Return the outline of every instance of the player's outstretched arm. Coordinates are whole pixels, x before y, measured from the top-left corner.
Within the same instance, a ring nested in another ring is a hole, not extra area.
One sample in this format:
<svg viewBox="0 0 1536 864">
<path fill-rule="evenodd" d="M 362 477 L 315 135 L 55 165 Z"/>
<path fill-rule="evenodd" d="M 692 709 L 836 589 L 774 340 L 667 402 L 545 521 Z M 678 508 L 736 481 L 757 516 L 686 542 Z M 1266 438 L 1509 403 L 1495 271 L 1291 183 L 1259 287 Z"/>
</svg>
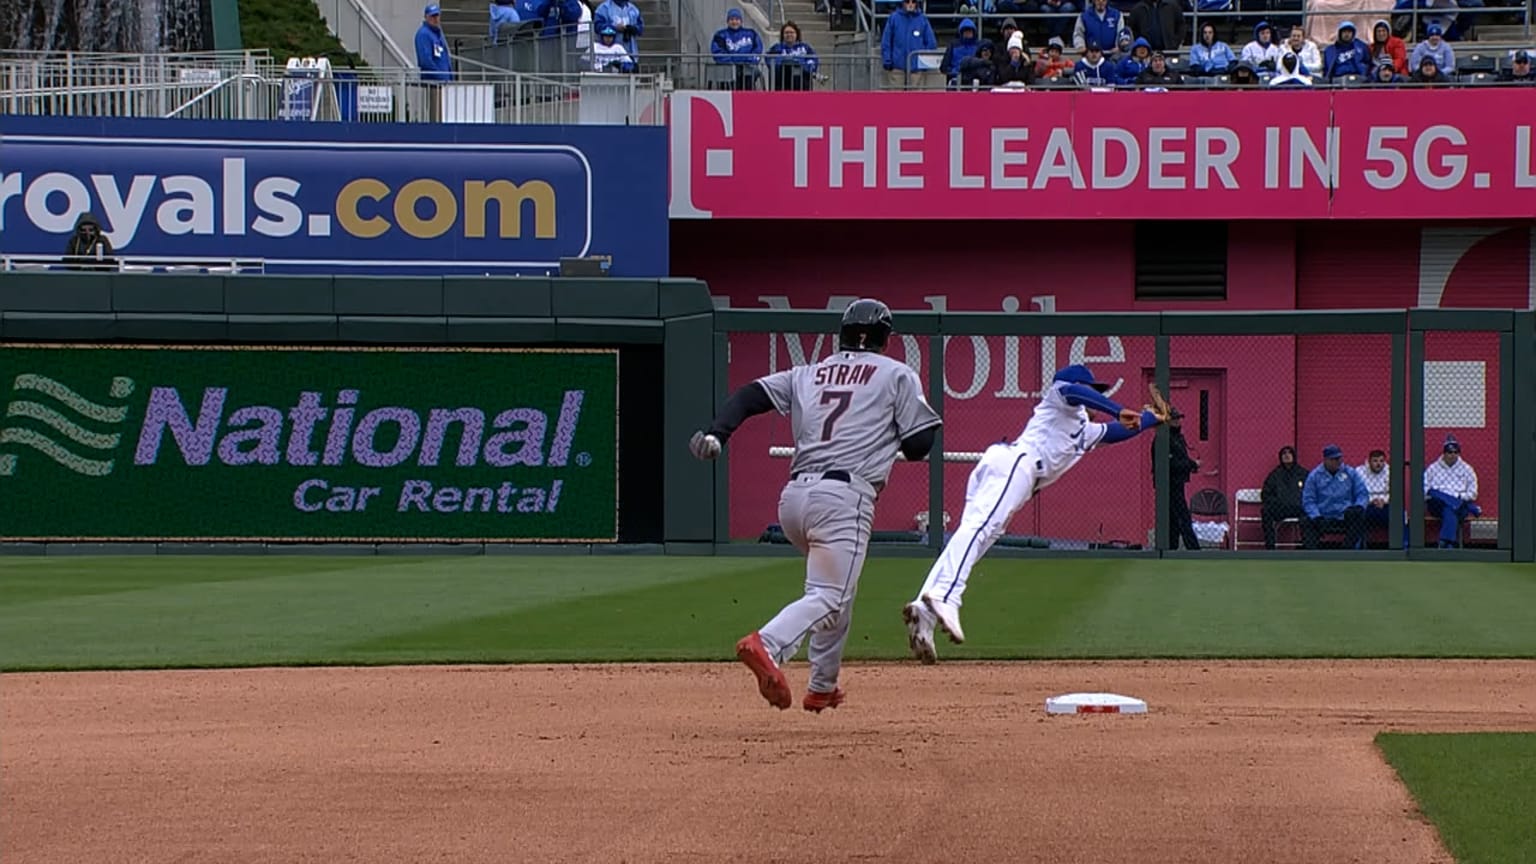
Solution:
<svg viewBox="0 0 1536 864">
<path fill-rule="evenodd" d="M 1161 423 L 1160 418 L 1150 410 L 1143 410 L 1140 415 L 1139 426 L 1135 428 L 1119 423 L 1106 424 L 1106 431 L 1099 443 L 1103 444 L 1111 444 L 1130 439 L 1136 436 L 1147 429 L 1154 428 Z"/>
<path fill-rule="evenodd" d="M 1062 387 L 1060 392 L 1069 405 L 1085 407 L 1099 411 L 1110 416 L 1118 418 L 1123 409 L 1121 405 L 1096 390 L 1081 384 L 1070 384 Z"/>
<path fill-rule="evenodd" d="M 754 381 L 733 392 L 712 422 L 708 430 L 695 432 L 690 441 L 690 449 L 695 457 L 708 460 L 718 456 L 723 446 L 734 432 L 747 418 L 776 409 L 766 388 L 758 381 Z"/>
</svg>

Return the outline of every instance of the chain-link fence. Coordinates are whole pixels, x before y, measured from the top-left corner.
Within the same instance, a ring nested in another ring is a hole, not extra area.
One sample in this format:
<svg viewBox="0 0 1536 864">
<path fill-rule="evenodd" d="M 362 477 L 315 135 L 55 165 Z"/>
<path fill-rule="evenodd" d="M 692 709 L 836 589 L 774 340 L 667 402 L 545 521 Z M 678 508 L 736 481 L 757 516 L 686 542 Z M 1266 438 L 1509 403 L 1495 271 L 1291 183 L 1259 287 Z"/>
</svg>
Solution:
<svg viewBox="0 0 1536 864">
<path fill-rule="evenodd" d="M 1099 445 L 1042 488 L 1007 522 L 998 549 L 1099 552 L 1107 549 L 1284 555 L 1312 549 L 1398 555 L 1422 546 L 1510 550 L 1514 541 L 1505 515 L 1515 497 L 1509 478 L 1512 462 L 1536 455 L 1515 449 L 1513 382 L 1500 371 L 1513 362 L 1515 313 L 1364 312 L 1229 314 L 1030 314 L 897 312 L 890 354 L 914 367 L 943 418 L 941 463 L 897 464 L 877 506 L 875 541 L 935 550 L 960 524 L 971 474 L 989 445 L 1018 439 L 1056 374 L 1074 364 L 1088 365 L 1112 401 L 1140 409 L 1156 383 L 1180 416 L 1157 432 Z M 729 344 L 726 393 L 762 375 L 824 358 L 837 349 L 838 312 L 718 310 L 717 327 Z M 773 539 L 777 501 L 794 443 L 788 417 L 750 420 L 731 441 L 728 540 Z M 1114 424 L 1118 420 L 1095 413 L 1090 420 Z"/>
</svg>

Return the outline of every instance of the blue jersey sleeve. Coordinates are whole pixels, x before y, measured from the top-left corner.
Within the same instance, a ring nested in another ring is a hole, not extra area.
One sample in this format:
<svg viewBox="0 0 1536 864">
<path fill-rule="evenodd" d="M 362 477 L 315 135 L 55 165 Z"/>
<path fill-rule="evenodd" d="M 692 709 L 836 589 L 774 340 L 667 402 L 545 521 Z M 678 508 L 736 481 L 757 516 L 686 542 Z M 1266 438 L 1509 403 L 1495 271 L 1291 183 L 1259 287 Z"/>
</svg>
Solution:
<svg viewBox="0 0 1536 864">
<path fill-rule="evenodd" d="M 1060 392 L 1069 404 L 1075 406 L 1083 406 L 1097 410 L 1118 418 L 1122 406 L 1092 388 L 1079 384 L 1067 384 L 1061 388 Z"/>
<path fill-rule="evenodd" d="M 1129 428 L 1118 422 L 1106 425 L 1106 431 L 1099 444 L 1111 444 L 1130 439 L 1134 437 L 1144 430 L 1156 427 L 1160 421 L 1152 412 L 1143 410 L 1141 417 L 1141 424 L 1139 428 L 1134 430 Z"/>
</svg>

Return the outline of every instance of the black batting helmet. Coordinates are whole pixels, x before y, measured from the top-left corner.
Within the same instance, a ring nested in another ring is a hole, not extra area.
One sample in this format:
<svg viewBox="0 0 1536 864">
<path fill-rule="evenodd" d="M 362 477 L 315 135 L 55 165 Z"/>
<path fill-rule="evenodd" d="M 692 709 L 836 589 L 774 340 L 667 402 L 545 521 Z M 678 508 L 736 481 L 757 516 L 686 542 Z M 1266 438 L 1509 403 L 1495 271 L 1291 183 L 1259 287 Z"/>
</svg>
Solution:
<svg viewBox="0 0 1536 864">
<path fill-rule="evenodd" d="M 851 303 L 844 311 L 840 329 L 840 348 L 847 350 L 866 350 L 882 352 L 893 329 L 891 311 L 882 301 L 866 298 Z"/>
</svg>

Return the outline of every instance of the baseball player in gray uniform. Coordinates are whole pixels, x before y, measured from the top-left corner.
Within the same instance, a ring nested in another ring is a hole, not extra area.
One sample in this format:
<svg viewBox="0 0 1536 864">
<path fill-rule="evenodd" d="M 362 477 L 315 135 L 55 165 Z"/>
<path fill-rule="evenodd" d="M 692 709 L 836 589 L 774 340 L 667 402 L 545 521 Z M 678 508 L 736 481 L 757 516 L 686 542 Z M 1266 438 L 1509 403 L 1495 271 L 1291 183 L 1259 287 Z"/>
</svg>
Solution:
<svg viewBox="0 0 1536 864">
<path fill-rule="evenodd" d="M 838 351 L 820 362 L 795 367 L 760 378 L 733 393 L 707 430 L 694 433 L 689 448 L 698 459 L 716 459 L 732 433 L 746 418 L 772 410 L 790 416 L 795 446 L 790 479 L 781 494 L 777 513 L 786 537 L 806 558 L 805 592 L 760 629 L 737 642 L 736 655 L 755 675 L 761 695 L 775 708 L 788 709 L 794 699 L 781 665 L 791 659 L 809 634 L 810 683 L 802 707 L 816 713 L 845 701 L 838 681 L 857 585 L 869 544 L 875 500 L 883 489 L 899 450 L 907 460 L 921 460 L 930 452 L 941 419 L 924 399 L 921 380 L 908 365 L 883 355 L 892 327 L 890 310 L 878 300 L 862 299 L 848 305 L 841 322 Z"/>
</svg>

